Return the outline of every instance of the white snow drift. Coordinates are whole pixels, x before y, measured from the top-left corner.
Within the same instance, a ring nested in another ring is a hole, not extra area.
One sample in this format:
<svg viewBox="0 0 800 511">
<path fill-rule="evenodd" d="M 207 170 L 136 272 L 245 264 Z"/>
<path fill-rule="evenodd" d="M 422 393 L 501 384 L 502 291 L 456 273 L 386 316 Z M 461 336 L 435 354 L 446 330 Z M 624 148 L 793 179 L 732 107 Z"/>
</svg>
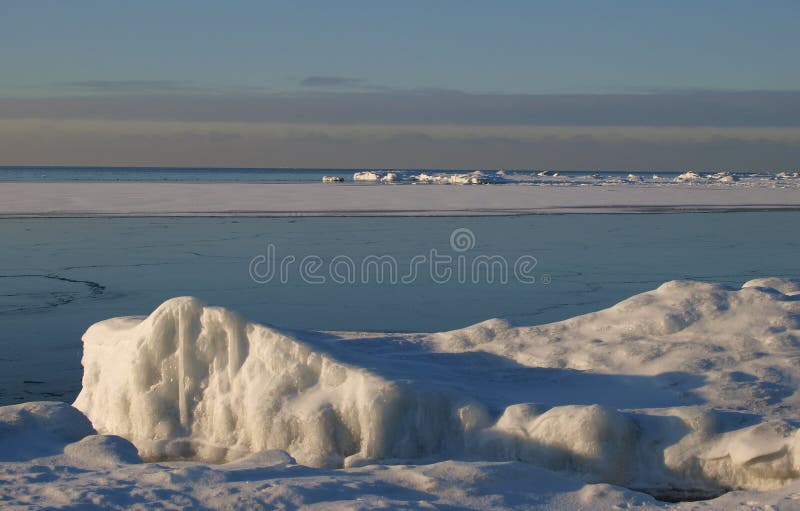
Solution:
<svg viewBox="0 0 800 511">
<path fill-rule="evenodd" d="M 100 432 L 130 438 L 144 458 L 226 461 L 266 449 L 285 449 L 302 464 L 323 467 L 353 466 L 380 460 L 465 457 L 492 460 L 519 460 L 556 470 L 579 474 L 585 479 L 659 491 L 718 491 L 729 488 L 768 489 L 800 476 L 800 438 L 792 421 L 796 419 L 800 301 L 796 282 L 775 279 L 749 282 L 740 291 L 697 282 L 672 282 L 599 312 L 544 326 L 515 328 L 496 320 L 455 332 L 394 338 L 391 342 L 318 334 L 296 336 L 243 320 L 234 313 L 187 298 L 169 300 L 148 317 L 113 319 L 93 325 L 84 336 L 84 387 L 75 404 Z M 462 372 L 473 356 L 491 356 L 472 371 Z"/>
<path fill-rule="evenodd" d="M 450 484 L 471 484 L 478 494 L 482 478 L 500 477 L 491 490 L 509 496 L 540 492 L 540 504 L 607 508 L 617 502 L 655 506 L 653 499 L 632 491 L 603 489 L 606 482 L 670 499 L 714 497 L 730 490 L 745 490 L 751 502 L 778 502 L 800 489 L 800 391 L 800 281 L 758 278 L 737 289 L 697 282 L 670 282 L 601 311 L 542 326 L 516 327 L 498 319 L 446 333 L 390 335 L 377 334 L 289 333 L 245 321 L 233 312 L 206 306 L 191 297 L 168 300 L 148 317 L 110 319 L 92 326 L 84 335 L 84 387 L 73 408 L 63 404 L 30 404 L 0 408 L 0 449 L 11 481 L 24 480 L 20 474 L 44 463 L 88 467 L 110 485 L 111 470 L 150 485 L 155 480 L 138 460 L 160 460 L 174 482 L 179 466 L 162 461 L 192 459 L 194 485 L 179 491 L 200 497 L 204 478 L 249 498 L 232 473 L 241 470 L 253 477 L 277 477 L 294 489 L 329 481 L 352 485 L 352 499 L 369 491 L 360 485 L 396 484 L 406 492 L 423 491 L 456 506 L 490 507 L 487 500 L 453 493 Z M 724 496 L 711 502 L 712 508 L 725 509 L 736 498 Z M 296 462 L 308 466 L 299 484 Z M 348 467 L 333 477 L 321 469 Z M 67 484 L 66 474 L 45 484 Z M 228 462 L 214 470 L 202 463 Z M 405 463 L 424 464 L 429 468 L 406 467 Z M 520 505 L 531 505 L 527 497 L 519 497 Z"/>
</svg>

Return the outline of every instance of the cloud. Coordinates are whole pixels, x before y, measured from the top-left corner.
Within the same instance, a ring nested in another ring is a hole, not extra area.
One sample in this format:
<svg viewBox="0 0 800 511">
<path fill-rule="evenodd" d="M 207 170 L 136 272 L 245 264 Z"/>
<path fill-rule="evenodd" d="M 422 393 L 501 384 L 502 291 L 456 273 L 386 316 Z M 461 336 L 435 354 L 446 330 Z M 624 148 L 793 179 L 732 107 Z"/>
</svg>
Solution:
<svg viewBox="0 0 800 511">
<path fill-rule="evenodd" d="M 598 170 L 638 169 L 643 170 L 769 170 L 793 168 L 800 159 L 800 128 L 609 128 L 549 127 L 533 128 L 426 126 L 358 126 L 268 123 L 210 123 L 159 121 L 74 121 L 0 120 L 0 165 L 141 165 L 245 167 L 392 168 L 495 168 Z"/>
<path fill-rule="evenodd" d="M 354 124 L 443 124 L 485 126 L 637 126 L 800 127 L 800 91 L 761 91 L 739 92 L 709 91 L 638 94 L 476 94 L 444 90 L 418 90 L 320 91 L 299 93 L 217 94 L 162 92 L 123 93 L 60 97 L 0 97 L 0 118 L 151 120 L 203 122 L 268 122 Z M 136 84 L 122 82 L 116 86 L 106 84 L 106 90 L 121 90 Z"/>
<path fill-rule="evenodd" d="M 85 93 L 59 97 L 0 97 L 0 164 L 229 166 L 464 168 L 652 169 L 661 170 L 718 168 L 764 170 L 795 167 L 800 159 L 800 91 L 657 91 L 635 94 L 478 94 L 447 90 L 398 90 L 356 86 L 336 91 L 335 83 L 355 83 L 343 78 L 317 84 L 300 93 L 208 93 L 187 83 L 168 81 L 104 81 L 72 82 Z"/>
<path fill-rule="evenodd" d="M 190 82 L 178 80 L 86 80 L 84 81 L 76 81 L 60 82 L 56 85 L 64 86 L 85 92 L 98 93 L 135 94 L 168 93 L 194 91 L 195 89 Z"/>
<path fill-rule="evenodd" d="M 309 76 L 301 81 L 300 85 L 304 87 L 333 88 L 346 88 L 361 87 L 366 85 L 366 81 L 362 79 L 333 76 Z"/>
</svg>

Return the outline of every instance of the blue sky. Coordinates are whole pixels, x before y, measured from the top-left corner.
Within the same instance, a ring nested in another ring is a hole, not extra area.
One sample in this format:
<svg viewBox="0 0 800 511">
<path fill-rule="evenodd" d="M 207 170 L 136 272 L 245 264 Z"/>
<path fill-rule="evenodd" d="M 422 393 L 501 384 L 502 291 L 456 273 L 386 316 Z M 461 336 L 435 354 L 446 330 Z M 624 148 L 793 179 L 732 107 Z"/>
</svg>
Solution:
<svg viewBox="0 0 800 511">
<path fill-rule="evenodd" d="M 731 149 L 737 140 L 755 144 L 765 140 L 763 166 L 797 165 L 800 118 L 800 67 L 794 62 L 800 51 L 796 28 L 800 15 L 800 1 L 782 1 L 446 2 L 349 2 L 71 1 L 1 0 L 0 17 L 0 163 L 131 164 L 203 165 L 202 153 L 185 146 L 181 155 L 168 147 L 178 136 L 201 136 L 231 158 L 215 159 L 215 165 L 300 166 L 470 166 L 457 147 L 479 140 L 487 144 L 483 166 L 535 166 L 540 159 L 556 167 L 591 166 L 591 154 L 598 155 L 598 166 L 735 166 L 741 155 Z M 656 153 L 631 159 L 604 157 L 638 140 L 637 155 L 649 144 L 667 145 L 687 154 L 685 163 Z M 231 137 L 270 147 L 298 145 L 295 152 L 271 156 L 230 146 Z M 387 147 L 362 160 L 347 155 L 346 146 L 359 150 L 371 141 Z M 100 150 L 87 141 L 93 133 L 117 137 Z M 507 143 L 526 144 L 536 149 L 509 159 Z M 697 144 L 722 144 L 730 149 L 708 148 L 699 158 Z M 571 154 L 580 140 L 587 141 L 582 159 Z M 333 152 L 321 141 L 334 137 L 342 148 Z M 379 125 L 383 139 L 374 140 L 371 125 Z M 419 158 L 410 161 L 405 152 L 419 148 Z M 664 131 L 633 129 L 643 126 L 670 127 Z M 150 150 L 149 158 L 136 157 L 137 151 Z M 389 147 L 401 137 L 403 150 Z M 416 137 L 426 144 L 414 146 L 408 139 Z M 430 140 L 442 140 L 439 151 Z"/>
</svg>

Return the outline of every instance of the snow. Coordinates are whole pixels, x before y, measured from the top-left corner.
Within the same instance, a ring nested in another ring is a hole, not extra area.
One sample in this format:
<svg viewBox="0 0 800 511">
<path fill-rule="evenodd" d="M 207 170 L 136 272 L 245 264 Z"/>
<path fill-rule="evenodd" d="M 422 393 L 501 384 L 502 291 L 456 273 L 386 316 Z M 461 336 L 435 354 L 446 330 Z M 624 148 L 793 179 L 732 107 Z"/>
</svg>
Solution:
<svg viewBox="0 0 800 511">
<path fill-rule="evenodd" d="M 741 179 L 740 175 L 725 171 L 713 173 L 701 174 L 691 171 L 680 174 L 675 179 L 676 182 L 690 182 L 694 184 L 724 183 L 731 184 L 739 182 Z M 748 186 L 759 185 L 764 185 L 782 177 L 780 173 L 773 176 L 749 176 L 745 178 Z"/>
<path fill-rule="evenodd" d="M 681 182 L 682 181 L 695 181 L 701 179 L 701 175 L 696 172 L 692 171 L 688 171 L 681 174 L 675 178 L 675 181 Z"/>
<path fill-rule="evenodd" d="M 506 408 L 496 424 L 478 436 L 479 447 L 475 450 L 489 459 L 519 460 L 563 472 L 578 472 L 589 481 L 624 484 L 631 479 L 635 440 L 638 435 L 636 423 L 630 418 L 615 410 L 598 405 L 581 406 L 575 405 L 557 406 L 543 412 L 537 410 L 529 404 L 515 404 Z"/>
<path fill-rule="evenodd" d="M 58 450 L 66 443 L 73 442 L 95 433 L 89 420 L 79 411 L 65 403 L 55 402 L 33 402 L 0 407 L 0 461 L 10 461 L 30 457 L 46 455 Z"/>
<path fill-rule="evenodd" d="M 361 171 L 353 173 L 353 181 L 361 181 L 377 183 L 400 183 L 433 184 L 465 185 L 476 184 L 496 184 L 508 182 L 504 171 L 491 172 L 491 173 L 479 171 L 464 173 L 445 173 L 441 172 L 435 173 L 408 171 Z"/>
<path fill-rule="evenodd" d="M 738 177 L 729 172 L 719 172 L 707 176 L 711 179 L 715 179 L 721 182 L 732 183 L 738 181 Z"/>
<path fill-rule="evenodd" d="M 428 184 L 442 184 L 463 185 L 486 184 L 497 184 L 507 182 L 506 174 L 499 172 L 489 174 L 480 171 L 476 171 L 471 173 L 450 174 L 444 173 L 433 173 L 435 174 L 422 173 L 411 176 L 412 180 L 417 183 Z"/>
<path fill-rule="evenodd" d="M 107 216 L 240 216 L 467 215 L 557 213 L 701 211 L 800 208 L 800 179 L 760 179 L 758 186 L 744 179 L 729 184 L 716 179 L 677 183 L 667 179 L 656 180 L 598 179 L 590 178 L 570 180 L 560 177 L 537 178 L 537 183 L 512 183 L 482 186 L 421 186 L 422 181 L 393 176 L 390 181 L 399 186 L 386 186 L 380 181 L 365 181 L 361 184 L 345 183 L 335 186 L 325 183 L 281 184 L 209 183 L 65 182 L 30 183 L 12 182 L 0 184 L 0 217 L 50 216 L 56 217 Z M 509 181 L 507 177 L 478 174 L 445 174 L 446 179 L 460 182 L 493 183 L 495 178 Z"/>
<path fill-rule="evenodd" d="M 354 181 L 361 181 L 383 183 L 391 183 L 402 180 L 405 178 L 399 172 L 385 171 L 361 171 L 354 173 L 353 178 Z"/>
<path fill-rule="evenodd" d="M 320 505 L 329 508 L 408 507 L 606 509 L 616 506 L 652 509 L 668 506 L 652 497 L 670 500 L 708 498 L 707 509 L 729 509 L 741 505 L 796 510 L 800 499 L 800 280 L 764 278 L 751 280 L 738 289 L 702 282 L 672 281 L 600 311 L 543 326 L 517 326 L 495 319 L 453 332 L 406 334 L 291 332 L 246 321 L 233 312 L 186 297 L 168 300 L 148 316 L 110 319 L 91 326 L 84 335 L 83 390 L 72 407 L 62 403 L 30 403 L 0 408 L 0 480 L 0 499 L 11 508 L 89 503 L 102 507 L 205 506 L 212 508 Z"/>
<path fill-rule="evenodd" d="M 353 178 L 354 181 L 379 181 L 384 175 L 377 172 L 369 171 L 361 171 L 354 173 Z"/>
<path fill-rule="evenodd" d="M 359 171 L 354 173 L 352 181 L 370 182 L 375 184 L 386 183 L 442 184 L 454 185 L 487 184 L 551 186 L 611 186 L 616 185 L 643 186 L 648 184 L 640 174 L 631 172 L 624 176 L 592 174 L 578 174 L 570 175 L 548 170 L 536 172 L 527 176 L 522 173 L 509 174 L 504 171 L 480 171 L 456 173 L 405 170 L 407 171 Z M 800 172 L 783 171 L 772 174 L 766 173 L 749 173 L 725 171 L 713 172 L 687 171 L 667 180 L 655 173 L 650 176 L 649 185 L 657 182 L 659 186 L 694 185 L 715 185 L 738 186 L 749 188 L 771 187 L 776 185 L 800 188 Z"/>
<path fill-rule="evenodd" d="M 114 435 L 93 434 L 87 436 L 76 442 L 65 445 L 63 455 L 72 463 L 76 465 L 92 468 L 99 466 L 111 466 L 141 463 L 141 459 L 135 446 L 124 438 Z"/>
</svg>

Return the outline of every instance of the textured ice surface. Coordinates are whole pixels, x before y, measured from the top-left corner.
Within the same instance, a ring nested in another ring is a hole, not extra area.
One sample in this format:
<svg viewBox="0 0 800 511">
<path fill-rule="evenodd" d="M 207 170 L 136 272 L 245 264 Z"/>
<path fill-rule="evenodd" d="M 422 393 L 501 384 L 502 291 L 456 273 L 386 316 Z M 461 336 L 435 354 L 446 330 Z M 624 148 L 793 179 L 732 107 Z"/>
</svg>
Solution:
<svg viewBox="0 0 800 511">
<path fill-rule="evenodd" d="M 63 404 L 33 403 L 0 409 L 2 429 L 3 478 L 13 483 L 3 498 L 19 503 L 95 500 L 111 507 L 125 505 L 116 493 L 126 480 L 136 480 L 140 502 L 166 502 L 225 507 L 234 501 L 259 506 L 340 502 L 344 506 L 400 506 L 423 507 L 429 503 L 474 508 L 529 506 L 607 509 L 614 506 L 661 506 L 639 490 L 667 499 L 720 497 L 709 502 L 709 509 L 727 509 L 737 504 L 793 509 L 800 489 L 800 434 L 797 429 L 800 370 L 800 301 L 797 281 L 767 278 L 750 281 L 739 289 L 698 282 L 673 281 L 601 311 L 538 327 L 516 327 L 498 319 L 453 332 L 395 335 L 287 332 L 248 322 L 231 312 L 188 298 L 169 299 L 148 317 L 117 318 L 96 324 L 84 334 L 84 387 L 74 406 L 88 417 L 99 436 L 77 410 Z M 15 451 L 11 445 L 36 442 L 38 436 L 49 438 L 46 452 Z M 259 490 L 242 483 L 276 481 Z M 34 485 L 30 473 L 49 473 Z"/>
<path fill-rule="evenodd" d="M 497 319 L 458 331 L 428 335 L 408 335 L 386 340 L 317 334 L 289 333 L 247 322 L 234 313 L 187 298 L 171 299 L 146 318 L 119 318 L 95 324 L 84 334 L 84 387 L 75 404 L 101 433 L 120 435 L 134 442 L 144 458 L 226 461 L 266 449 L 285 449 L 301 464 L 320 467 L 352 466 L 385 460 L 468 457 L 491 460 L 518 460 L 582 476 L 590 481 L 645 487 L 770 488 L 800 475 L 794 407 L 798 369 L 798 300 L 788 293 L 797 283 L 784 280 L 759 280 L 735 290 L 707 283 L 676 281 L 624 301 L 609 309 L 540 327 L 514 327 Z M 714 407 L 738 411 L 722 416 Z"/>
</svg>

